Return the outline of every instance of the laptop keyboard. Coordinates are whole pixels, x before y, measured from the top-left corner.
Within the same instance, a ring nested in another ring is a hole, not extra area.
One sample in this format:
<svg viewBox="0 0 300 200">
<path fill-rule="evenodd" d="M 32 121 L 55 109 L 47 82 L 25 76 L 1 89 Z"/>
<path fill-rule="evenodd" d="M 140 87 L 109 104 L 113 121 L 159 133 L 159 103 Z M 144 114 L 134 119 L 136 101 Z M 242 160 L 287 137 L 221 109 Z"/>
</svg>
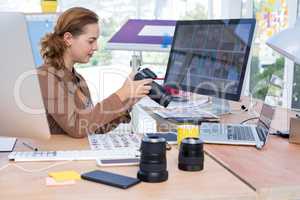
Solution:
<svg viewBox="0 0 300 200">
<path fill-rule="evenodd" d="M 227 128 L 227 136 L 229 140 L 238 140 L 255 141 L 255 139 L 252 133 L 252 129 L 250 127 L 242 126 L 232 126 L 228 125 Z"/>
</svg>

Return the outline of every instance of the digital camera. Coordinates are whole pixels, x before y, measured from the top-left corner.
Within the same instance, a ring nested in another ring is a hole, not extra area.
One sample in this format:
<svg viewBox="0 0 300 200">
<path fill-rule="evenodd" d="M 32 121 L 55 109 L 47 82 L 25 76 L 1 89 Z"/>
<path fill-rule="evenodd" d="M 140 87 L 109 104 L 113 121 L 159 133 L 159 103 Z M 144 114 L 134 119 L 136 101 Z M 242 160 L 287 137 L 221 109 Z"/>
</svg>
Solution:
<svg viewBox="0 0 300 200">
<path fill-rule="evenodd" d="M 151 84 L 151 89 L 148 95 L 148 96 L 156 102 L 165 107 L 167 107 L 170 102 L 171 102 L 172 98 L 170 95 L 168 95 L 163 87 L 157 83 L 153 81 Z M 149 69 L 147 68 L 145 68 L 139 71 L 138 71 L 134 78 L 134 80 L 141 80 L 149 78 L 154 79 L 158 78 L 157 77 L 156 74 Z"/>
</svg>

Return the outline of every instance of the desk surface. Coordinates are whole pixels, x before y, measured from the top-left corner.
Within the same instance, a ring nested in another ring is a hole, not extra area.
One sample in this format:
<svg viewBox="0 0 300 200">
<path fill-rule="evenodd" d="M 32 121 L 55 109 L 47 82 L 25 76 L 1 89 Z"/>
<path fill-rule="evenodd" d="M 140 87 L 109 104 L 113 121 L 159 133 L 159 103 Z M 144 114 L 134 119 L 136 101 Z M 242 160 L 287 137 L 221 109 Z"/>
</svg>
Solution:
<svg viewBox="0 0 300 200">
<path fill-rule="evenodd" d="M 205 149 L 206 153 L 251 187 L 260 193 L 268 193 L 276 191 L 281 194 L 282 192 L 288 195 L 294 195 L 300 198 L 300 145 L 290 144 L 287 139 L 280 138 L 277 136 L 270 136 L 268 139 L 267 144 L 262 150 L 258 150 L 254 147 L 245 146 L 223 145 L 206 144 Z M 252 117 L 248 113 L 239 111 L 241 104 L 247 105 L 247 99 L 243 99 L 242 102 L 230 102 L 233 114 L 225 115 L 221 117 L 221 123 L 239 123 L 244 120 Z M 289 125 L 289 118 L 296 114 L 286 109 L 277 108 L 271 125 L 272 131 L 279 130 L 287 130 Z M 152 117 L 158 121 L 158 128 L 162 128 L 162 132 L 166 128 L 176 129 L 176 124 L 167 124 L 165 120 L 152 113 L 151 108 L 143 107 Z M 261 102 L 258 102 L 254 109 L 256 113 L 260 113 L 261 106 Z M 272 199 L 275 196 L 271 196 Z"/>
<path fill-rule="evenodd" d="M 79 161 L 57 162 L 62 164 L 40 172 L 28 173 L 17 168 L 14 164 L 30 170 L 37 170 L 54 164 L 54 162 L 41 162 L 19 163 L 9 162 L 10 164 L 7 168 L 0 170 L 0 199 L 67 199 L 128 199 L 170 199 L 174 200 L 179 199 L 239 199 L 256 199 L 256 193 L 249 187 L 238 179 L 208 156 L 205 157 L 205 163 L 204 170 L 200 172 L 186 172 L 178 170 L 177 165 L 177 147 L 174 146 L 167 154 L 167 160 L 169 175 L 169 180 L 162 183 L 153 184 L 144 182 L 133 187 L 127 190 L 123 190 L 116 188 L 104 185 L 83 180 L 77 181 L 76 185 L 47 187 L 45 184 L 45 178 L 50 171 L 75 170 L 80 173 L 86 172 L 92 170 L 97 169 L 95 161 Z M 75 139 L 62 135 L 53 135 L 49 141 L 34 143 L 43 150 L 89 149 L 87 139 Z M 138 169 L 137 165 L 128 167 L 106 167 L 101 169 L 135 177 Z M 0 153 L 0 168 L 8 163 L 7 157 L 7 153 Z M 16 145 L 16 150 L 22 151 L 27 149 L 20 145 L 20 141 Z"/>
<path fill-rule="evenodd" d="M 252 147 L 225 145 L 205 145 L 205 151 L 235 174 L 240 177 L 252 187 L 259 191 L 260 190 L 293 187 L 297 187 L 300 189 L 300 145 L 289 143 L 287 139 L 272 135 L 270 135 L 266 144 L 262 151 Z M 277 108 L 271 126 L 272 127 L 271 132 L 278 130 L 287 130 L 289 125 L 289 118 L 295 114 L 283 108 Z M 227 122 L 239 122 L 245 118 L 247 118 L 247 114 L 242 114 L 236 115 L 232 115 L 223 118 L 222 121 Z M 300 190 L 298 193 L 300 197 Z"/>
<path fill-rule="evenodd" d="M 288 140 L 280 138 L 276 136 L 270 136 L 266 146 L 261 150 L 257 150 L 256 148 L 240 146 L 220 145 L 206 145 L 205 148 L 206 152 L 235 174 L 240 177 L 257 190 L 269 188 L 277 188 L 287 186 L 300 186 L 300 145 L 290 144 L 289 145 Z"/>
</svg>

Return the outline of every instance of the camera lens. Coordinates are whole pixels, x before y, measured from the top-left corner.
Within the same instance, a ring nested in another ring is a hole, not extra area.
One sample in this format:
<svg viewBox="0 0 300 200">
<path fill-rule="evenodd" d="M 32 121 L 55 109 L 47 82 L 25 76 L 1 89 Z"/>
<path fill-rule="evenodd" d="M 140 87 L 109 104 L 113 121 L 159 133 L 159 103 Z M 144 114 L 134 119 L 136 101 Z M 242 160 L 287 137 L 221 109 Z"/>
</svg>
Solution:
<svg viewBox="0 0 300 200">
<path fill-rule="evenodd" d="M 151 98 L 155 101 L 161 105 L 165 107 L 167 107 L 170 102 L 172 101 L 172 97 L 166 93 L 166 92 L 163 87 L 158 84 L 154 82 L 151 84 L 152 88 L 150 91 L 149 96 Z"/>
<path fill-rule="evenodd" d="M 180 145 L 179 155 L 178 160 L 178 168 L 185 171 L 199 171 L 203 169 L 204 156 L 203 147 L 203 142 L 198 138 L 189 137 L 184 139 L 183 139 Z"/>
<path fill-rule="evenodd" d="M 140 166 L 140 170 L 138 172 L 137 177 L 141 180 L 145 182 L 151 182 L 153 183 L 166 181 L 168 179 L 168 175 L 166 159 L 166 140 L 163 138 L 156 136 L 145 136 L 142 140 L 141 146 L 140 150 L 141 150 Z"/>
</svg>

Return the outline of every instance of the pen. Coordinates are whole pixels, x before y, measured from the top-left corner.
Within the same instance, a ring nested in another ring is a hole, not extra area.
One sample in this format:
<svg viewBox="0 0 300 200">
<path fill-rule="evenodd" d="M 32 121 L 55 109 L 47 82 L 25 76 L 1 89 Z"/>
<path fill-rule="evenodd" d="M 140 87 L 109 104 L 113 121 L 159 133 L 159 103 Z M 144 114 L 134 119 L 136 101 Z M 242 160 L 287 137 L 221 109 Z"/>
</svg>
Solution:
<svg viewBox="0 0 300 200">
<path fill-rule="evenodd" d="M 38 151 L 38 148 L 34 147 L 27 143 L 23 142 L 23 145 L 29 148 L 34 151 Z"/>
</svg>

